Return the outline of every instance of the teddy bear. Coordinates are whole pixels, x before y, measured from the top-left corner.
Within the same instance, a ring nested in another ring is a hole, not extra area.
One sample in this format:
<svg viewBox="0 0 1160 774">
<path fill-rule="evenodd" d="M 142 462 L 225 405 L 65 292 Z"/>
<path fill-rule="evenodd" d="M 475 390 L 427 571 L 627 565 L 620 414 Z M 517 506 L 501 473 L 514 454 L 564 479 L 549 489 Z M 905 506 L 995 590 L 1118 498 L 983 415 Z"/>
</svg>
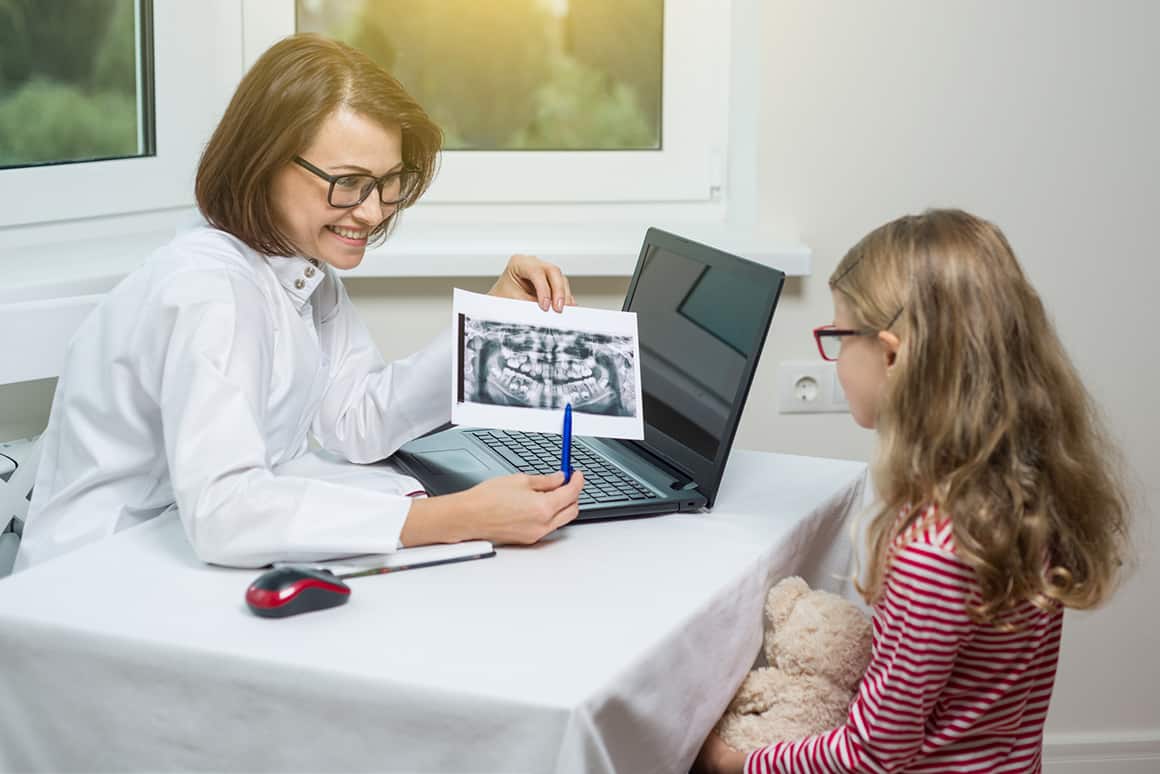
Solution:
<svg viewBox="0 0 1160 774">
<path fill-rule="evenodd" d="M 767 666 L 758 666 L 746 676 L 715 730 L 730 747 L 746 752 L 779 741 L 789 741 L 821 733 L 842 725 L 847 720 L 848 708 L 870 659 L 872 632 L 869 617 L 854 603 L 826 591 L 812 590 L 800 577 L 789 577 L 772 586 L 766 597 L 763 652 Z"/>
</svg>

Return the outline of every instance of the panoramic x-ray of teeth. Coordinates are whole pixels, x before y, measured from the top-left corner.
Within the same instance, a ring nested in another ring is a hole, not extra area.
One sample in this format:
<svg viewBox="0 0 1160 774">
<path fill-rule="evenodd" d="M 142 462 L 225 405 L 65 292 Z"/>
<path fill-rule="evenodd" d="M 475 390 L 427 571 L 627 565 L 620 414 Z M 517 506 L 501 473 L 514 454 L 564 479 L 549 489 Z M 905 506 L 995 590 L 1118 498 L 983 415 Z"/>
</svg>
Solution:
<svg viewBox="0 0 1160 774">
<path fill-rule="evenodd" d="M 498 322 L 465 317 L 463 329 L 463 397 L 470 402 L 507 406 L 555 409 L 571 403 L 574 411 L 610 416 L 635 417 L 634 349 L 631 337 Z"/>
</svg>

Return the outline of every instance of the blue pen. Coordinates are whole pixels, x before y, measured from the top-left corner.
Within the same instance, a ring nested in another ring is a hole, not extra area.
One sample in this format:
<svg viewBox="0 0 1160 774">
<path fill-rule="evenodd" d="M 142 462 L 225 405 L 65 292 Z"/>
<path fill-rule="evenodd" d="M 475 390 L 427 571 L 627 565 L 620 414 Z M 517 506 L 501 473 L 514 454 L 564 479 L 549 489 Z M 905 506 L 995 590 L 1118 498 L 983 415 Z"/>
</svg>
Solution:
<svg viewBox="0 0 1160 774">
<path fill-rule="evenodd" d="M 564 414 L 562 439 L 561 450 L 561 470 L 565 476 L 565 484 L 570 481 L 572 470 L 570 462 L 570 458 L 572 434 L 572 408 L 569 402 L 565 407 Z"/>
</svg>

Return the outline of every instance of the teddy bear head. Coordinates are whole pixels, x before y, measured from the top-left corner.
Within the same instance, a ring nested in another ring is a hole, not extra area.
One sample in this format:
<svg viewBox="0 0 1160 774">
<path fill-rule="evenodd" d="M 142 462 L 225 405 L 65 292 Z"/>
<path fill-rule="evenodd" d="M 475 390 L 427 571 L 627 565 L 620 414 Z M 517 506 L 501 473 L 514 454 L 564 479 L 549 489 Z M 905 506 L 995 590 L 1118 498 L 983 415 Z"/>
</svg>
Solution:
<svg viewBox="0 0 1160 774">
<path fill-rule="evenodd" d="M 868 663 L 870 654 L 871 628 L 865 613 L 852 602 L 830 592 L 811 590 L 802 578 L 792 577 L 781 581 L 770 590 L 766 598 L 764 652 L 769 665 L 777 668 L 786 674 L 820 678 L 850 691 L 855 689 Z"/>
</svg>

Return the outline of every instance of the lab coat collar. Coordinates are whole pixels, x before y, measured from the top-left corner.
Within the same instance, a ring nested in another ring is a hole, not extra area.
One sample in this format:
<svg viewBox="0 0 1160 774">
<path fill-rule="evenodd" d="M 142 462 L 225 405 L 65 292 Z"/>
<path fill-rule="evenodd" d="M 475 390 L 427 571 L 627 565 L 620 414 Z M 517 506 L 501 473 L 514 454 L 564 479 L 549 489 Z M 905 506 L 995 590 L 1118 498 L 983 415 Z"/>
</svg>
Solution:
<svg viewBox="0 0 1160 774">
<path fill-rule="evenodd" d="M 297 256 L 273 256 L 265 259 L 282 286 L 290 297 L 296 308 L 299 312 L 325 277 L 325 265 L 316 259 Z"/>
</svg>

